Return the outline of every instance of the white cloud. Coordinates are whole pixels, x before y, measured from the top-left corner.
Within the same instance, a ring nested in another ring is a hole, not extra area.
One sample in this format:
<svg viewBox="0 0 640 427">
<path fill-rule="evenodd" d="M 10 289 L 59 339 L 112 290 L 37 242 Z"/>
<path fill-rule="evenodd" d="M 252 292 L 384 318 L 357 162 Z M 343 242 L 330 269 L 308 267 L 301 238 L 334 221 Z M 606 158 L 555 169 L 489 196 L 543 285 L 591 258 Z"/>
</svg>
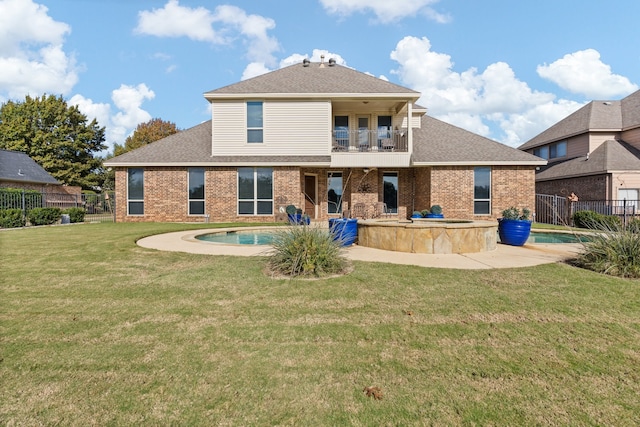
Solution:
<svg viewBox="0 0 640 427">
<path fill-rule="evenodd" d="M 557 100 L 553 94 L 533 90 L 524 82 L 518 79 L 508 63 L 498 62 L 491 64 L 481 73 L 475 67 L 461 72 L 454 71 L 454 63 L 449 55 L 432 51 L 430 41 L 426 38 L 406 37 L 397 44 L 391 56 L 400 66 L 391 73 L 398 75 L 402 83 L 422 93 L 422 98 L 417 102 L 427 107 L 431 115 L 479 134 L 501 140 L 510 146 L 518 146 L 577 109 L 581 105 L 571 101 Z M 498 130 L 503 135 L 494 135 Z"/>
<path fill-rule="evenodd" d="M 581 94 L 590 99 L 610 99 L 625 96 L 638 89 L 637 85 L 630 82 L 628 78 L 612 73 L 611 67 L 601 61 L 599 52 L 593 48 L 568 54 L 548 65 L 539 65 L 536 70 L 540 76 L 553 82 L 562 88 L 573 93 Z"/>
<path fill-rule="evenodd" d="M 241 8 L 231 5 L 219 5 L 213 12 L 203 7 L 193 8 L 180 5 L 178 0 L 169 0 L 163 8 L 139 12 L 139 20 L 134 32 L 159 37 L 186 37 L 196 41 L 208 42 L 218 45 L 234 46 L 237 38 L 241 40 L 246 50 L 245 56 L 250 62 L 243 74 L 243 79 L 254 77 L 263 71 L 275 66 L 277 62 L 274 53 L 280 50 L 279 41 L 274 37 L 269 35 L 269 31 L 274 29 L 276 25 L 273 19 L 254 14 L 248 14 Z"/>
<path fill-rule="evenodd" d="M 111 104 L 105 103 L 96 103 L 92 100 L 79 95 L 74 95 L 68 102 L 69 105 L 77 105 L 80 111 L 90 120 L 95 118 L 98 122 L 99 126 L 107 128 L 105 137 L 108 148 L 107 151 L 112 151 L 114 143 L 124 144 L 126 137 L 132 133 L 138 124 L 146 122 L 152 118 L 150 114 L 141 108 L 144 101 L 153 99 L 156 95 L 144 84 L 139 84 L 136 86 L 123 85 L 112 92 L 112 100 L 118 112 L 113 113 Z"/>
<path fill-rule="evenodd" d="M 30 0 L 2 0 L 0 4 L 0 95 L 12 98 L 21 98 L 28 94 L 39 95 L 45 93 L 68 94 L 78 80 L 78 70 L 73 55 L 68 55 L 64 52 L 63 45 L 65 37 L 71 30 L 67 23 L 58 22 L 49 17 L 47 8 Z"/>
<path fill-rule="evenodd" d="M 139 19 L 137 27 L 134 29 L 134 33 L 151 35 L 161 37 L 187 37 L 193 40 L 217 43 L 223 43 L 224 39 L 211 27 L 214 20 L 213 14 L 207 9 L 203 7 L 192 8 L 180 6 L 178 0 L 169 0 L 163 8 L 150 11 L 143 11 L 139 12 Z"/>
<path fill-rule="evenodd" d="M 441 23 L 448 23 L 451 19 L 449 15 L 439 13 L 429 6 L 436 3 L 440 0 L 396 0 L 392 1 L 386 0 L 320 0 L 325 9 L 330 13 L 346 16 L 356 12 L 365 12 L 370 11 L 374 13 L 378 21 L 386 23 L 398 20 L 402 18 L 419 14 L 423 14 L 432 20 Z"/>
</svg>

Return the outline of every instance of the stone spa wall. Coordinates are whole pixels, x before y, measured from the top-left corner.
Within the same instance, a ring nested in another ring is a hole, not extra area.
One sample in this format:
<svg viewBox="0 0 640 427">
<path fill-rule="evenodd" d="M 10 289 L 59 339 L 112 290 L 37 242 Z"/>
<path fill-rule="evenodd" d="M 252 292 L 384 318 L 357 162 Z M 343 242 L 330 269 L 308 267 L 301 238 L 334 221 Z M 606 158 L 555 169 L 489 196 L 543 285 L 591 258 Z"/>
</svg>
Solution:
<svg viewBox="0 0 640 427">
<path fill-rule="evenodd" d="M 498 223 L 493 221 L 432 220 L 422 219 L 411 221 L 377 220 L 358 220 L 358 245 L 367 247 L 400 252 L 434 254 L 452 254 L 482 252 L 495 250 L 497 245 L 497 231 Z"/>
</svg>

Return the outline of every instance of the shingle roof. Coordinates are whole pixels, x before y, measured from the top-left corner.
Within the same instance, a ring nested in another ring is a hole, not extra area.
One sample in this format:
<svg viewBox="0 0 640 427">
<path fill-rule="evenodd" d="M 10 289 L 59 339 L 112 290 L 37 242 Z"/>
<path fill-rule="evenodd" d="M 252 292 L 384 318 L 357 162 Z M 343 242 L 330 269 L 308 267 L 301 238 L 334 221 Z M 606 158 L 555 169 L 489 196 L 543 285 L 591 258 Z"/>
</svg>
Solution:
<svg viewBox="0 0 640 427">
<path fill-rule="evenodd" d="M 336 95 L 362 95 L 371 96 L 376 94 L 387 95 L 402 95 L 417 99 L 420 93 L 404 87 L 343 66 L 315 63 L 311 63 L 306 67 L 299 63 L 205 93 L 205 98 L 216 98 L 249 94 L 259 94 L 273 96 L 280 94 L 311 95 L 331 94 Z"/>
<path fill-rule="evenodd" d="M 54 178 L 25 153 L 21 152 L 0 149 L 0 180 L 7 181 L 41 184 L 60 185 L 62 184 Z"/>
<path fill-rule="evenodd" d="M 208 161 L 211 155 L 212 127 L 212 121 L 210 120 L 193 127 L 176 133 L 157 141 L 121 155 L 105 161 L 105 166 L 113 166 L 123 164 L 167 164 L 171 163 L 180 164 L 187 164 L 191 163 L 196 164 Z"/>
<path fill-rule="evenodd" d="M 640 89 L 625 98 L 621 101 L 622 105 L 622 130 L 626 130 L 632 128 L 640 127 Z"/>
<path fill-rule="evenodd" d="M 540 181 L 581 176 L 602 174 L 614 171 L 635 171 L 640 170 L 640 151 L 628 144 L 620 141 L 612 140 L 607 140 L 587 156 L 583 156 L 570 159 L 564 161 L 554 162 L 543 168 L 536 175 L 536 181 Z"/>
<path fill-rule="evenodd" d="M 593 130 L 621 130 L 622 126 L 622 112 L 621 107 L 622 101 L 592 101 L 586 105 L 517 148 L 521 150 L 526 150 L 552 142 Z"/>
<path fill-rule="evenodd" d="M 500 143 L 431 117 L 426 115 L 422 117 L 421 129 L 414 129 L 414 141 L 413 164 L 512 164 L 516 163 L 541 165 L 546 163 L 546 160 Z"/>
</svg>

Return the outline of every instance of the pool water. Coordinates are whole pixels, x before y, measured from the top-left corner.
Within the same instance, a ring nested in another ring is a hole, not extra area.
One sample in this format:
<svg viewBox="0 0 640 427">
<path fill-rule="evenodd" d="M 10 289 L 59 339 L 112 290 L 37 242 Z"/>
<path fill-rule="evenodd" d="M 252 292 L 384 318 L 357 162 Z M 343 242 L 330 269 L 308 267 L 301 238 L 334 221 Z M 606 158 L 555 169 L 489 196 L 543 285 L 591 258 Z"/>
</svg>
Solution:
<svg viewBox="0 0 640 427">
<path fill-rule="evenodd" d="M 586 236 L 580 236 L 569 233 L 561 233 L 539 232 L 531 232 L 531 233 L 527 243 L 544 243 L 551 244 L 574 243 L 586 242 L 590 239 Z"/>
<path fill-rule="evenodd" d="M 272 244 L 274 236 L 273 232 L 259 231 L 233 231 L 229 232 L 220 232 L 207 234 L 196 236 L 196 239 L 203 241 L 215 243 L 226 244 L 249 245 L 268 245 Z"/>
</svg>

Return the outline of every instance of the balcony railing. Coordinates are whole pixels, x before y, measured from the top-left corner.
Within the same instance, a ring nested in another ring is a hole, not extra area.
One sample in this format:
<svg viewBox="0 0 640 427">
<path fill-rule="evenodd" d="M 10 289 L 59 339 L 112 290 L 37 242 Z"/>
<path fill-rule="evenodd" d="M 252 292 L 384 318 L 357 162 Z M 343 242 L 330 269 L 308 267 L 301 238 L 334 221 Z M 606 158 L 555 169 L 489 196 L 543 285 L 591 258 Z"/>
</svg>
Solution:
<svg viewBox="0 0 640 427">
<path fill-rule="evenodd" d="M 332 152 L 408 152 L 407 130 L 355 130 L 333 130 Z"/>
</svg>

